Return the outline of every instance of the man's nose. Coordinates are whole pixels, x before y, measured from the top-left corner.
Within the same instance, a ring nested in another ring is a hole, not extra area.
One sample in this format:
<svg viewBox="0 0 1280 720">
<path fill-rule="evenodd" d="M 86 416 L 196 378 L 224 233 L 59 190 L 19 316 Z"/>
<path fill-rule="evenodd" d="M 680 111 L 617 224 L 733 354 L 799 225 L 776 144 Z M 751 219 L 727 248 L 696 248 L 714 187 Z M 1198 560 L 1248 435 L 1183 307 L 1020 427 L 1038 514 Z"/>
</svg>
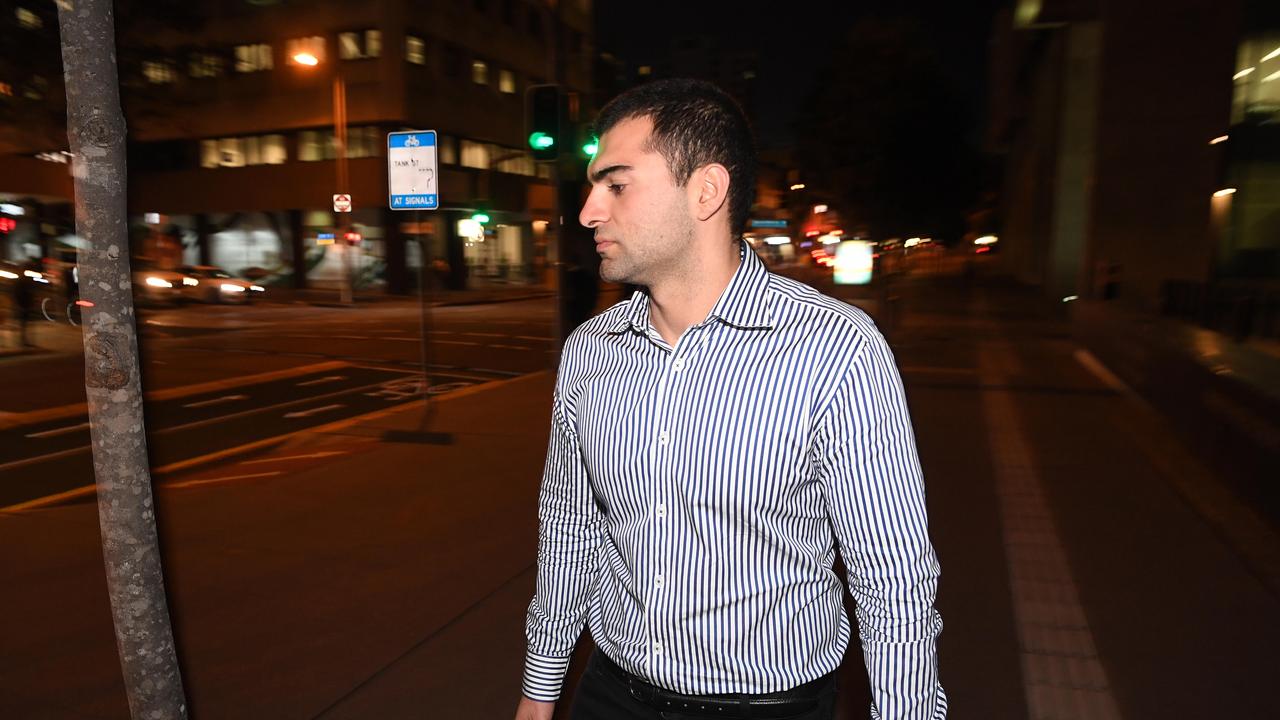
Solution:
<svg viewBox="0 0 1280 720">
<path fill-rule="evenodd" d="M 594 229 L 608 219 L 603 200 L 600 193 L 601 188 L 596 187 L 591 190 L 586 199 L 579 216 L 579 221 L 583 226 Z"/>
</svg>

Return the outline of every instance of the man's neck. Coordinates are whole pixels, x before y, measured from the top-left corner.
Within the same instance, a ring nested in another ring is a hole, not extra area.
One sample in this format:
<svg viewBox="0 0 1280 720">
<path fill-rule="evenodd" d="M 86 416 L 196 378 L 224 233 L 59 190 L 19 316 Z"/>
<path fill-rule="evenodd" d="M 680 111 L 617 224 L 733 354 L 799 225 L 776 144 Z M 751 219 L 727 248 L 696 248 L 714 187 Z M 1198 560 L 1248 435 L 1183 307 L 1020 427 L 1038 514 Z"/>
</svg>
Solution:
<svg viewBox="0 0 1280 720">
<path fill-rule="evenodd" d="M 673 348 L 686 330 L 704 320 L 728 285 L 741 262 L 739 242 L 733 242 L 724 247 L 722 251 L 692 258 L 679 274 L 649 287 L 650 320 L 663 339 Z"/>
</svg>

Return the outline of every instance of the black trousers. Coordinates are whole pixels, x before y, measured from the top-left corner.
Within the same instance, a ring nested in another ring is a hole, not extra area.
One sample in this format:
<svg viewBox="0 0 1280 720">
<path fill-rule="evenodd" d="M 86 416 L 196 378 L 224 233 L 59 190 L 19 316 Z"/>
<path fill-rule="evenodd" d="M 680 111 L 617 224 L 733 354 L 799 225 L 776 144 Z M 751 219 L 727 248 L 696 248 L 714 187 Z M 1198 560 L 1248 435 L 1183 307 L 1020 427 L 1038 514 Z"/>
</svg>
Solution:
<svg viewBox="0 0 1280 720">
<path fill-rule="evenodd" d="M 626 685 L 604 666 L 600 652 L 596 650 L 591 656 L 577 689 L 570 713 L 570 720 L 699 720 L 708 716 L 659 711 L 634 698 Z M 815 710 L 789 717 L 785 720 L 834 720 L 836 693 L 836 684 L 833 680 L 820 696 L 818 706 Z"/>
</svg>

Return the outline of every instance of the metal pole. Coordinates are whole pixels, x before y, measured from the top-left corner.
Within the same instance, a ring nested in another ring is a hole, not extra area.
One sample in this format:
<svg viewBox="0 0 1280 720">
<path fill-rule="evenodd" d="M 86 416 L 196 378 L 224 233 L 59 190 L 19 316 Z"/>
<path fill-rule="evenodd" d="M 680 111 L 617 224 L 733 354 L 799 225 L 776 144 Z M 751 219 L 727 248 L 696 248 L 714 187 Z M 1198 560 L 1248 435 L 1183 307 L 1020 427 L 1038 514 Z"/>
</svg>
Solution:
<svg viewBox="0 0 1280 720">
<path fill-rule="evenodd" d="M 334 76 L 333 90 L 335 141 L 337 152 L 336 162 L 338 193 L 350 194 L 347 158 L 347 123 L 345 83 L 339 69 Z M 340 282 L 340 302 L 345 305 L 353 304 L 352 264 L 351 259 L 352 247 L 346 236 L 350 229 L 350 224 L 347 214 L 343 213 L 343 219 L 339 224 L 338 234 L 340 242 L 342 266 Z"/>
</svg>

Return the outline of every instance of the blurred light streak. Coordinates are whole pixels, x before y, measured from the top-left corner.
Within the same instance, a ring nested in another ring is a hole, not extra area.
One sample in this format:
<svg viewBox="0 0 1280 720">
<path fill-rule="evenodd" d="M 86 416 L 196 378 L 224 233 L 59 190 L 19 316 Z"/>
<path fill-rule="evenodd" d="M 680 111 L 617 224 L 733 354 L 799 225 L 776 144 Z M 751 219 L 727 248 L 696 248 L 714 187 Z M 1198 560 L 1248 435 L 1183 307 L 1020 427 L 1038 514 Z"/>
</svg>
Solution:
<svg viewBox="0 0 1280 720">
<path fill-rule="evenodd" d="M 314 54 L 303 52 L 294 55 L 292 59 L 297 63 L 301 65 L 314 66 L 320 64 L 318 59 Z"/>
<path fill-rule="evenodd" d="M 1221 135 L 1211 140 L 1209 144 L 1214 145 L 1219 144 L 1228 140 L 1230 135 Z"/>
<path fill-rule="evenodd" d="M 1254 72 L 1255 68 L 1253 67 L 1249 67 L 1238 72 L 1233 76 L 1233 80 L 1237 80 L 1242 78 Z"/>
<path fill-rule="evenodd" d="M 791 240 L 789 236 L 778 235 L 776 236 L 769 236 L 764 239 L 767 245 L 782 245 L 789 244 Z"/>
<path fill-rule="evenodd" d="M 805 189 L 806 185 L 802 183 L 798 183 L 790 186 L 790 190 L 794 191 L 799 190 Z"/>
<path fill-rule="evenodd" d="M 1237 188 L 1224 188 L 1213 193 L 1213 197 L 1223 197 L 1231 195 L 1237 192 Z"/>
</svg>

